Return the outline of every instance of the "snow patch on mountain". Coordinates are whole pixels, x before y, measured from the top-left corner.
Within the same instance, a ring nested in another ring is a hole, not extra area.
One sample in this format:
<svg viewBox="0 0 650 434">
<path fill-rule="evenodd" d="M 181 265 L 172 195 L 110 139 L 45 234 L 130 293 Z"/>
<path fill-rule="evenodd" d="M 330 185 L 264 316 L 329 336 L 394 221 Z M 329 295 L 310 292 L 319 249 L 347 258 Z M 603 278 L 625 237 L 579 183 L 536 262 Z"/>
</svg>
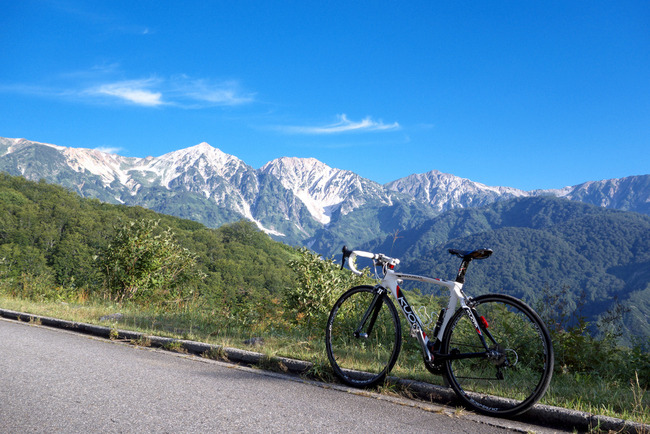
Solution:
<svg viewBox="0 0 650 434">
<path fill-rule="evenodd" d="M 168 153 L 160 157 L 151 159 L 139 170 L 148 170 L 160 176 L 160 184 L 168 188 L 171 182 L 187 171 L 188 166 L 196 169 L 201 176 L 206 180 L 214 176 L 219 176 L 229 181 L 237 171 L 245 167 L 247 167 L 245 163 L 236 157 L 226 154 L 220 150 L 203 142 L 195 146 Z"/>
<path fill-rule="evenodd" d="M 330 223 L 332 215 L 347 200 L 352 200 L 344 212 L 348 212 L 365 202 L 360 199 L 353 200 L 355 194 L 364 194 L 364 184 L 373 182 L 364 179 L 350 171 L 332 168 L 314 158 L 282 157 L 269 162 L 259 170 L 263 173 L 270 174 L 276 177 L 286 189 L 290 190 L 303 202 L 310 213 L 316 220 L 324 225 Z"/>
<path fill-rule="evenodd" d="M 60 150 L 66 149 L 65 147 L 47 143 L 35 142 L 27 140 L 23 138 L 4 138 L 0 137 L 0 145 L 7 146 L 7 150 L 1 155 L 6 155 L 17 151 L 22 148 L 36 144 L 51 147 Z"/>
<path fill-rule="evenodd" d="M 438 212 L 446 211 L 450 209 L 484 205 L 499 199 L 513 198 L 530 195 L 527 192 L 509 187 L 495 187 L 486 185 L 453 175 L 434 170 L 423 174 L 415 174 L 390 182 L 384 186 L 390 190 L 405 193 L 419 200 L 431 204 Z"/>
<path fill-rule="evenodd" d="M 130 179 L 128 173 L 122 170 L 122 166 L 127 162 L 127 158 L 119 156 L 115 154 L 111 154 L 96 150 L 79 148 L 64 148 L 59 150 L 61 150 L 67 161 L 70 168 L 78 172 L 82 172 L 87 171 L 100 177 L 105 185 L 109 185 L 116 180 L 121 184 L 126 185 Z"/>
</svg>

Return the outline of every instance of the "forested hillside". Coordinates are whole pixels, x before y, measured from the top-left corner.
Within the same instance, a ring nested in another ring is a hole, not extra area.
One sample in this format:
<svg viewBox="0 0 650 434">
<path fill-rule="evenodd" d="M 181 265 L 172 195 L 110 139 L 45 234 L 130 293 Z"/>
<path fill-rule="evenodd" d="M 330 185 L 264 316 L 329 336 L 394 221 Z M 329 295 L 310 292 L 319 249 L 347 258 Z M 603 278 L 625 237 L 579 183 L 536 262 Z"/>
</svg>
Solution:
<svg viewBox="0 0 650 434">
<path fill-rule="evenodd" d="M 107 286 L 106 264 L 121 232 L 137 229 L 132 222 L 146 222 L 139 227 L 152 230 L 151 239 L 165 249 L 164 243 L 178 246 L 177 251 L 193 261 L 192 280 L 178 283 L 178 302 L 184 297 L 202 297 L 223 308 L 223 312 L 233 312 L 239 303 L 253 299 L 269 300 L 290 286 L 294 276 L 287 263 L 298 255 L 294 249 L 272 240 L 251 223 L 241 222 L 211 230 L 198 223 L 158 214 L 143 208 L 104 204 L 95 199 L 83 199 L 61 187 L 27 181 L 22 178 L 0 174 L 0 284 L 23 295 L 38 294 L 42 297 L 97 296 L 110 297 L 112 293 Z"/>
<path fill-rule="evenodd" d="M 401 258 L 404 271 L 450 278 L 454 276 L 459 262 L 446 253 L 448 248 L 471 249 L 483 247 L 494 249 L 495 254 L 487 260 L 473 262 L 467 276 L 467 289 L 472 294 L 487 292 L 506 292 L 525 299 L 532 304 L 539 303 L 546 293 L 561 294 L 568 311 L 578 310 L 590 320 L 595 321 L 621 304 L 623 308 L 624 335 L 629 338 L 636 335 L 646 340 L 650 337 L 650 217 L 635 213 L 611 210 L 563 199 L 538 197 L 514 199 L 478 209 L 453 210 L 427 221 L 412 230 L 401 232 L 361 247 L 382 252 Z"/>
<path fill-rule="evenodd" d="M 128 293 L 144 282 L 162 291 L 164 272 L 180 278 L 172 285 L 166 285 L 166 300 L 202 299 L 220 307 L 224 314 L 237 316 L 237 309 L 248 309 L 251 300 L 269 301 L 283 298 L 294 283 L 295 274 L 289 266 L 290 261 L 300 256 L 295 249 L 272 240 L 252 223 L 241 222 L 211 230 L 198 223 L 164 215 L 139 207 L 106 204 L 94 199 L 84 199 L 60 187 L 0 174 L 0 284 L 24 296 L 71 297 L 101 297 L 114 299 L 141 296 L 155 301 L 155 292 Z M 505 292 L 523 298 L 534 306 L 549 297 L 557 297 L 561 309 L 568 313 L 578 312 L 593 323 L 616 312 L 621 321 L 624 342 L 630 343 L 636 338 L 648 343 L 650 334 L 650 217 L 634 213 L 610 210 L 563 199 L 539 197 L 517 199 L 496 203 L 484 208 L 454 210 L 432 218 L 421 212 L 398 206 L 382 209 L 393 214 L 378 220 L 394 222 L 392 227 L 367 227 L 349 217 L 328 246 L 333 251 L 345 243 L 350 247 L 383 252 L 402 259 L 402 271 L 448 278 L 455 276 L 458 261 L 447 253 L 448 248 L 470 249 L 487 246 L 495 251 L 491 259 L 473 262 L 467 280 L 468 293 Z M 153 243 L 179 245 L 177 270 L 140 269 L 139 280 L 127 280 L 113 269 L 119 255 L 116 245 L 121 236 L 124 244 L 138 236 L 133 231 L 138 229 L 152 232 Z M 360 240 L 371 238 L 373 234 L 389 234 L 371 243 L 361 244 Z M 192 262 L 192 273 L 181 261 Z M 133 222 L 158 222 L 154 226 Z M 417 223 L 413 229 L 403 229 Z"/>
</svg>

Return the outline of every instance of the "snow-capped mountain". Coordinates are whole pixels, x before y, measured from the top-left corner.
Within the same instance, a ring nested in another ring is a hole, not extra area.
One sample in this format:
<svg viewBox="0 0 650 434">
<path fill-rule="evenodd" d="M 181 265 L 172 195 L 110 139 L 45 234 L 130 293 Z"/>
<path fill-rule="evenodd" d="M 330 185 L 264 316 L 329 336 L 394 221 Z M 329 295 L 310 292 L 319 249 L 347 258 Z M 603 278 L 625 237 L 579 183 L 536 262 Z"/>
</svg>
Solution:
<svg viewBox="0 0 650 434">
<path fill-rule="evenodd" d="M 339 232 L 329 239 L 344 238 L 353 233 L 357 242 L 372 236 L 377 237 L 402 229 L 415 220 L 451 209 L 481 206 L 497 201 L 524 196 L 553 195 L 603 206 L 650 214 L 650 175 L 586 183 L 561 189 L 528 192 L 506 187 L 492 187 L 436 171 L 409 176 L 384 185 L 365 179 L 352 172 L 333 168 L 313 158 L 279 158 L 268 163 L 260 169 L 255 169 L 236 157 L 204 143 L 156 157 L 132 158 L 90 149 L 72 148 L 20 139 L 0 138 L 0 170 L 32 180 L 44 180 L 61 185 L 86 197 L 94 197 L 106 202 L 143 206 L 160 212 L 194 220 L 213 227 L 244 218 L 253 221 L 262 229 L 276 238 L 291 244 L 311 245 L 320 243 L 327 232 Z"/>
<path fill-rule="evenodd" d="M 92 149 L 71 148 L 19 139 L 0 138 L 0 169 L 34 180 L 43 179 L 60 184 L 84 196 L 97 197 L 107 202 L 143 205 L 155 210 L 197 220 L 212 226 L 243 218 L 253 221 L 263 230 L 272 235 L 293 241 L 308 238 L 319 228 L 330 223 L 332 212 L 338 212 L 344 215 L 369 202 L 390 203 L 392 194 L 379 184 L 362 178 L 351 172 L 332 168 L 314 159 L 283 158 L 268 163 L 261 170 L 255 170 L 236 157 L 204 143 L 157 157 L 129 158 Z"/>
<path fill-rule="evenodd" d="M 423 174 L 414 174 L 389 183 L 385 186 L 390 190 L 406 193 L 423 202 L 428 203 L 440 212 L 458 208 L 485 206 L 498 200 L 502 200 L 529 195 L 527 192 L 509 187 L 492 187 L 463 178 L 433 170 Z"/>
<path fill-rule="evenodd" d="M 434 170 L 423 174 L 413 174 L 384 185 L 391 190 L 406 193 L 420 201 L 430 204 L 440 213 L 451 209 L 484 206 L 497 201 L 506 200 L 519 197 L 552 196 L 583 202 L 602 207 L 650 214 L 650 175 L 632 176 L 623 178 L 598 181 L 590 181 L 574 186 L 570 186 L 559 189 L 525 191 L 509 187 L 496 187 L 490 186 Z"/>
<path fill-rule="evenodd" d="M 77 175 L 83 175 L 73 188 L 83 195 L 93 195 L 86 192 L 87 181 L 92 179 L 91 185 L 100 184 L 107 191 L 112 192 L 112 202 L 131 203 L 133 198 L 147 188 L 154 187 L 163 187 L 169 190 L 179 187 L 212 199 L 218 204 L 222 204 L 227 196 L 231 206 L 245 217 L 254 220 L 248 211 L 247 203 L 242 198 L 241 192 L 227 181 L 238 171 L 254 171 L 239 160 L 203 143 L 193 147 L 170 153 L 158 158 L 128 158 L 96 150 L 79 148 L 68 148 L 49 144 L 32 142 L 21 139 L 1 139 L 0 145 L 6 149 L 2 153 L 3 161 L 15 159 L 15 167 L 19 173 L 29 179 L 44 179 L 56 182 L 60 176 L 53 176 L 72 171 Z M 53 166 L 54 171 L 47 171 L 45 166 Z M 12 174 L 10 166 L 4 168 Z"/>
<path fill-rule="evenodd" d="M 283 157 L 269 162 L 260 169 L 261 172 L 272 175 L 278 179 L 286 189 L 291 190 L 307 207 L 313 217 L 319 222 L 325 225 L 330 223 L 333 211 L 339 210 L 344 216 L 371 200 L 380 202 L 387 205 L 391 204 L 391 195 L 384 187 L 377 183 L 363 178 L 353 172 L 332 168 L 313 158 L 295 158 Z"/>
<path fill-rule="evenodd" d="M 559 190 L 537 191 L 531 192 L 531 194 L 552 194 L 556 196 L 587 203 L 603 207 L 637 212 L 645 214 L 650 214 L 650 175 L 640 175 L 621 178 L 596 181 L 590 181 L 574 186 L 566 187 Z"/>
</svg>

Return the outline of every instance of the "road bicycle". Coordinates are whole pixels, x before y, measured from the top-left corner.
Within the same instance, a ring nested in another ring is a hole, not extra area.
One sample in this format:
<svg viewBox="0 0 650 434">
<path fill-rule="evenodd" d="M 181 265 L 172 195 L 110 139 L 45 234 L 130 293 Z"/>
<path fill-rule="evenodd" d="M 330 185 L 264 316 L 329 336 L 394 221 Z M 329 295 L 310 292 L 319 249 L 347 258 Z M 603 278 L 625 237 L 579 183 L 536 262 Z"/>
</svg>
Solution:
<svg viewBox="0 0 650 434">
<path fill-rule="evenodd" d="M 388 294 L 392 294 L 410 327 L 410 335 L 419 341 L 426 368 L 435 375 L 442 375 L 464 405 L 482 413 L 501 416 L 516 416 L 528 410 L 545 394 L 552 377 L 554 358 L 551 339 L 547 328 L 536 312 L 519 299 L 504 294 L 488 294 L 472 298 L 463 292 L 466 271 L 471 261 L 488 258 L 493 252 L 489 249 L 465 251 L 450 248 L 449 253 L 460 258 L 462 262 L 454 281 L 396 272 L 399 260 L 385 255 L 343 248 L 342 269 L 347 259 L 351 272 L 362 274 L 356 268 L 355 257 L 372 259 L 375 269 L 380 266 L 383 276 L 376 286 L 365 285 L 353 287 L 344 293 L 333 306 L 326 327 L 326 346 L 328 358 L 337 377 L 345 384 L 357 387 L 371 387 L 383 382 L 398 360 L 402 342 L 401 325 L 397 310 Z M 441 310 L 430 339 L 419 316 L 409 304 L 400 286 L 405 280 L 430 283 L 448 288 L 450 292 L 447 307 Z"/>
</svg>

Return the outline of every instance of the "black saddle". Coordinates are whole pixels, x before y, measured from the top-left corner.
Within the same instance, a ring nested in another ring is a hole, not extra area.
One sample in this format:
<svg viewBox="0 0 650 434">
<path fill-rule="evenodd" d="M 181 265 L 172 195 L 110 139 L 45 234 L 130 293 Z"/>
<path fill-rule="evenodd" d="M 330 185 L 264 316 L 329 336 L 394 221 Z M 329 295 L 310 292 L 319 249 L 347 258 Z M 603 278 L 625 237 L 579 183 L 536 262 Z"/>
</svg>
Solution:
<svg viewBox="0 0 650 434">
<path fill-rule="evenodd" d="M 468 251 L 455 249 L 449 249 L 448 252 L 453 255 L 455 255 L 463 259 L 463 260 L 484 259 L 488 258 L 493 252 L 491 249 L 477 249 L 472 251 Z"/>
</svg>

